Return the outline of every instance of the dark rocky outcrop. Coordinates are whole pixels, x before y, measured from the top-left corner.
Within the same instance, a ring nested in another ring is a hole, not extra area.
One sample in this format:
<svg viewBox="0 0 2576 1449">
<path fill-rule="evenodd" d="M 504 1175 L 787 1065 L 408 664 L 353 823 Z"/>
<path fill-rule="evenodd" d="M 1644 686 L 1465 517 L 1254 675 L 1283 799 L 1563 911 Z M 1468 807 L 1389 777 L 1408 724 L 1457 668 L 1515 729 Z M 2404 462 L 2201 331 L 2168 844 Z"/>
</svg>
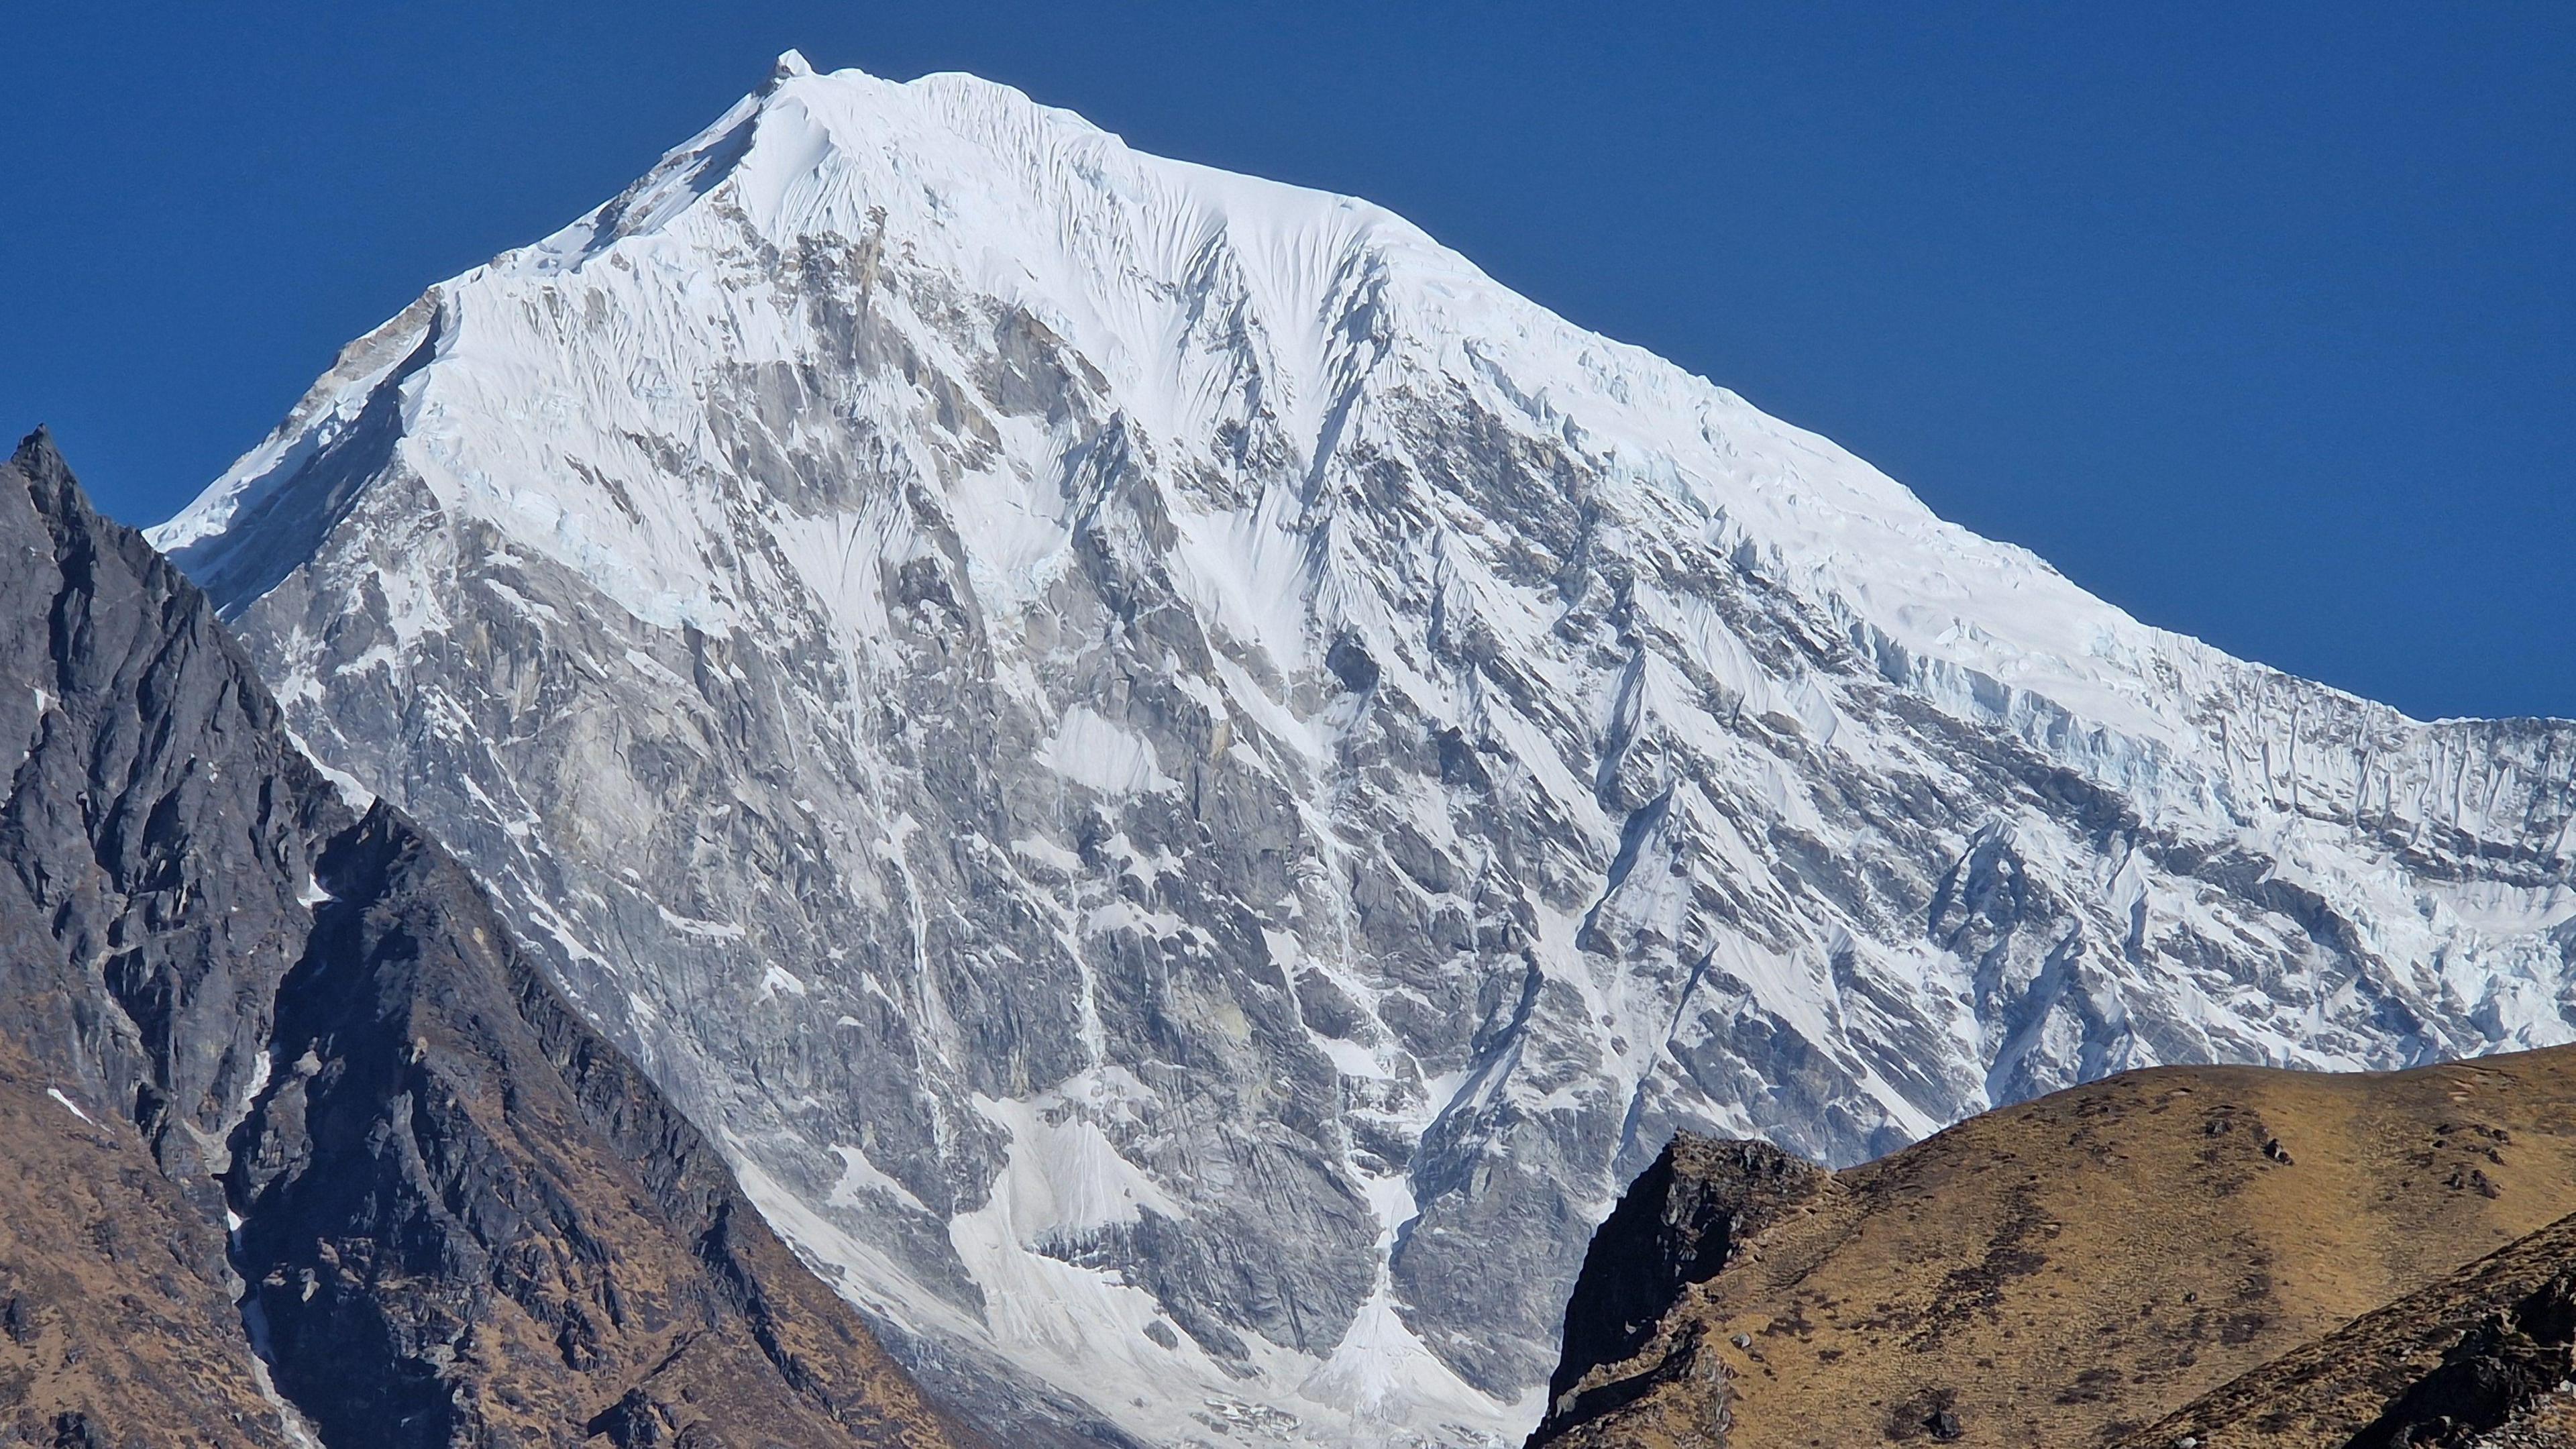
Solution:
<svg viewBox="0 0 2576 1449">
<path fill-rule="evenodd" d="M 333 1442 L 472 1443 L 503 1423 L 561 1432 L 569 1414 L 621 1444 L 940 1443 L 940 1433 L 874 1343 L 766 1231 L 705 1142 L 623 1057 L 590 1032 L 527 962 L 462 869 L 381 803 L 322 852 L 317 880 L 326 892 L 305 956 L 284 980 L 275 1035 L 278 1075 L 239 1131 L 231 1187 L 247 1220 L 239 1239 L 286 1392 Z"/>
<path fill-rule="evenodd" d="M 2571 1344 L 2576 1342 L 2576 1260 L 2508 1309 L 2490 1313 L 2465 1332 L 2437 1366 L 2413 1382 L 2382 1414 L 2351 1439 L 2348 1449 L 2407 1449 L 2411 1446 L 2465 1445 L 2480 1433 L 2502 1427 L 2572 1377 Z"/>
<path fill-rule="evenodd" d="M 310 930 L 302 895 L 316 843 L 350 824 L 349 813 L 286 739 L 273 706 L 199 593 L 133 534 L 97 520 L 42 433 L 0 470 L 0 758 L 12 762 L 0 827 L 0 1186 L 0 1254 L 10 1331 L 0 1350 L 0 1389 L 9 1427 L 26 1442 L 286 1443 L 278 1412 L 264 1401 L 233 1300 L 220 1185 L 227 1136 L 266 1049 L 276 988 Z"/>
<path fill-rule="evenodd" d="M 1550 1412 L 1541 1437 L 1555 1425 L 1587 1419 L 1636 1398 L 1679 1364 L 1670 1356 L 1645 1369 L 1605 1378 L 1603 1373 L 1637 1356 L 1684 1289 L 1715 1277 L 1743 1241 L 1822 1192 L 1832 1178 L 1829 1171 L 1761 1141 L 1712 1139 L 1682 1133 L 1631 1186 L 1592 1241 L 1565 1316 L 1564 1355 L 1549 1385 Z"/>
<path fill-rule="evenodd" d="M 277 1444 L 313 1434 L 336 1446 L 607 1442 L 630 1445 L 944 1445 L 954 1441 L 860 1322 L 769 1234 L 702 1137 L 538 975 L 463 869 L 388 806 L 356 814 L 300 752 L 204 598 L 133 533 L 97 517 L 41 432 L 0 469 L 1 741 L 24 742 L 0 817 L 0 1291 L 0 1426 L 24 1442 Z M 264 1392 L 269 1371 L 293 1411 Z"/>
</svg>

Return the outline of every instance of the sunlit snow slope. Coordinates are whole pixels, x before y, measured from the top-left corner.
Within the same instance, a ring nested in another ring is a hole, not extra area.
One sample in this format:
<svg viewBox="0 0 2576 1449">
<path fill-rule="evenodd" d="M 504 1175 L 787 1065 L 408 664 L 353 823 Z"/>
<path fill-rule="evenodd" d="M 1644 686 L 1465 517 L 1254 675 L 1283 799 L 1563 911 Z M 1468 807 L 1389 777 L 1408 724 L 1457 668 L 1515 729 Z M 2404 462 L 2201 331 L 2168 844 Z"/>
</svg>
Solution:
<svg viewBox="0 0 2576 1449">
<path fill-rule="evenodd" d="M 1140 155 L 1074 116 L 973 78 L 815 75 L 791 54 L 771 82 L 590 217 L 433 290 L 348 351 L 274 434 L 157 536 L 234 616 L 313 753 L 427 821 L 482 872 L 576 997 L 721 1139 L 771 1218 L 852 1297 L 899 1329 L 927 1380 L 1025 1438 L 1089 1422 L 1154 1442 L 1491 1442 L 1534 1421 L 1565 1292 L 1594 1221 L 1675 1126 L 1753 1134 L 1847 1163 L 1992 1104 L 2149 1061 L 2389 1066 L 2574 1036 L 2568 841 L 2576 726 L 2530 721 L 2424 723 L 2135 623 L 2027 555 L 1946 525 L 1870 466 L 1651 356 L 1573 328 L 1375 206 Z"/>
</svg>

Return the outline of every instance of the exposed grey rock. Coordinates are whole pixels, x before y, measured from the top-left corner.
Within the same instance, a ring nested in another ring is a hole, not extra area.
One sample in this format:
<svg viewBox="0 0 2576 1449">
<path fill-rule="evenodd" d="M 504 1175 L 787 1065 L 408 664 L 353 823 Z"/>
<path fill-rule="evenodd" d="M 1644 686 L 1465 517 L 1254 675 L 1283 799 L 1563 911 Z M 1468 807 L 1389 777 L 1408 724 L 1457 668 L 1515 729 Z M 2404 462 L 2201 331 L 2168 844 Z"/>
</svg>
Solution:
<svg viewBox="0 0 2576 1449">
<path fill-rule="evenodd" d="M 695 1129 L 545 982 L 466 871 L 381 801 L 359 817 L 289 740 L 275 705 L 201 593 L 133 532 L 98 518 L 41 432 L 0 469 L 0 678 L 0 726 L 26 742 L 0 820 L 0 1083 L 15 1092 L 31 1077 L 98 1138 L 86 1170 L 117 1174 L 84 1252 L 160 1288 L 174 1267 L 218 1295 L 222 1327 L 155 1315 L 130 1291 L 107 1349 L 155 1374 L 54 1412 L 51 1441 L 438 1446 L 568 1441 L 604 1400 L 640 1397 L 684 1444 L 897 1445 L 944 1449 L 956 1441 L 852 1315 L 772 1238 Z M 95 1283 L 63 1250 L 15 1221 L 0 1238 L 0 1271 Z M 57 1313 L 11 1292 L 0 1315 L 11 1344 L 40 1348 Z M 13 1373 L 6 1411 L 81 1391 Z M 286 1398 L 246 1419 L 237 1401 L 271 1374 Z M 29 1172 L 47 1145 L 21 1130 L 0 1155 Z M 132 1137 L 152 1153 L 137 1170 L 104 1155 Z M 169 1230 L 154 1205 L 174 1194 L 188 1209 Z"/>
</svg>

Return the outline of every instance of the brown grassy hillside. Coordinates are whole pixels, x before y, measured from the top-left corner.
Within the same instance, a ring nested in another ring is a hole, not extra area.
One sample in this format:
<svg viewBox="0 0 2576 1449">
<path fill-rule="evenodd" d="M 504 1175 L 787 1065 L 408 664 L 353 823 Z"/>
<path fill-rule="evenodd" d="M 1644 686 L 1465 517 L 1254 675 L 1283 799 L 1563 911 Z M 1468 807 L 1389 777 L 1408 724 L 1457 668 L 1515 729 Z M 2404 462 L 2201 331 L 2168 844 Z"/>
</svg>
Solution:
<svg viewBox="0 0 2576 1449">
<path fill-rule="evenodd" d="M 2576 1211 L 2576 1047 L 2387 1074 L 2327 1075 L 2244 1068 L 2162 1068 L 2128 1074 L 1978 1117 L 1880 1161 L 1834 1174 L 1812 1169 L 1784 1200 L 1774 1171 L 1755 1192 L 1742 1185 L 1744 1152 L 1678 1143 L 1657 1202 L 1623 1206 L 1598 1239 L 1569 1317 L 1568 1355 L 1534 1444 L 1597 1446 L 1842 1446 L 1897 1442 L 2073 1446 L 2117 1443 L 2232 1379 Z M 1643 1315 L 1595 1279 L 1594 1264 L 1636 1264 L 1693 1257 L 1654 1310 Z M 1703 1223 L 1697 1246 L 1676 1246 L 1674 1222 Z M 1639 1258 L 1639 1233 L 1663 1245 Z"/>
<path fill-rule="evenodd" d="M 5 1042 L 0 1045 L 0 1268 L 0 1441 L 31 1444 L 117 1443 L 212 1444 L 288 1449 L 278 1414 L 261 1396 L 226 1268 L 223 1235 L 160 1171 L 132 1128 L 95 1102 L 64 1104 L 46 1095 L 52 1082 Z"/>
<path fill-rule="evenodd" d="M 2198 1449 L 2303 1449 L 2314 1444 L 2360 1449 L 2476 1445 L 2483 1449 L 2576 1445 L 2576 1393 L 2560 1393 L 2576 1363 L 2576 1216 L 2569 1216 L 2235 1380 L 2129 1441 L 2128 1449 L 2165 1449 L 2188 1440 Z"/>
</svg>

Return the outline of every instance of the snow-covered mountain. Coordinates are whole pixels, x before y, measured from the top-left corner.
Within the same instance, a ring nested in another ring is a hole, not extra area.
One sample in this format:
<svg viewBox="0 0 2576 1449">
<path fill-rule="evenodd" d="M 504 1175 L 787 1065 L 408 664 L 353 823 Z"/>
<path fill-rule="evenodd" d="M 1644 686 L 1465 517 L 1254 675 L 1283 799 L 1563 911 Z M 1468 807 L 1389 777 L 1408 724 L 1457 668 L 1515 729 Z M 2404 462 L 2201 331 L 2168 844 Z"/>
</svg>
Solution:
<svg viewBox="0 0 2576 1449">
<path fill-rule="evenodd" d="M 1951 527 L 1869 465 L 1650 355 L 1574 328 L 1368 203 L 1140 155 L 1077 117 L 968 76 L 816 75 L 791 53 L 770 82 L 589 217 L 445 284 L 348 349 L 274 434 L 154 537 L 223 603 L 317 759 L 431 824 L 488 882 L 576 1000 L 720 1140 L 775 1227 L 899 1336 L 927 1381 L 1025 1437 L 1089 1422 L 1150 1442 L 1489 1443 L 1534 1422 L 1565 1295 L 1594 1222 L 1676 1126 L 1753 1135 L 1850 1163 L 1992 1104 L 2158 1060 L 2382 1066 L 2576 1037 L 2573 725 L 2418 721 L 2132 621 L 2027 554 Z"/>
</svg>

